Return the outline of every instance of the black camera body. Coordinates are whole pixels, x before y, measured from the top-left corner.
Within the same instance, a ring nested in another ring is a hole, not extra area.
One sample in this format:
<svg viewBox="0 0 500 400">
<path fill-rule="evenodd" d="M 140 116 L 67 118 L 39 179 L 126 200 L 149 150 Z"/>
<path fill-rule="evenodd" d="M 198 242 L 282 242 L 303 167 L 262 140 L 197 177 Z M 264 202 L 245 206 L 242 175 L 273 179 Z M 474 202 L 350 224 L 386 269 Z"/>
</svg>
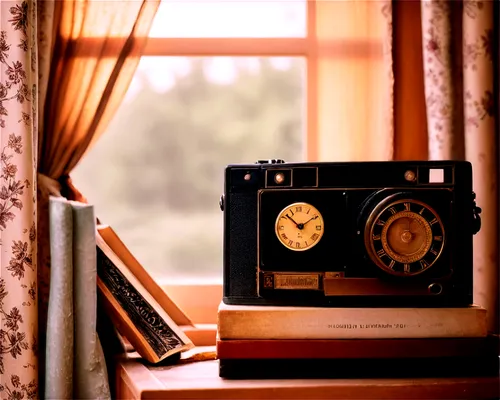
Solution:
<svg viewBox="0 0 500 400">
<path fill-rule="evenodd" d="M 220 202 L 224 217 L 223 301 L 227 304 L 243 305 L 327 306 L 334 307 L 442 307 L 467 306 L 472 303 L 473 275 L 473 235 L 480 230 L 480 209 L 476 206 L 472 183 L 472 165 L 465 161 L 318 162 L 286 163 L 281 160 L 267 160 L 249 164 L 228 165 L 225 170 L 225 189 Z"/>
</svg>

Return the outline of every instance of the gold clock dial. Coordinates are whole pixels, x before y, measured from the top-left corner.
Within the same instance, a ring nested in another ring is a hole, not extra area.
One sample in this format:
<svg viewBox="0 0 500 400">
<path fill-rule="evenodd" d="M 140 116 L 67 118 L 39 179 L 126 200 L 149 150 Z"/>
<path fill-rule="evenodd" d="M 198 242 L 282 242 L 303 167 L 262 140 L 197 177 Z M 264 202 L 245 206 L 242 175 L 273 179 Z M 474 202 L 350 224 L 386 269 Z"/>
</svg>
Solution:
<svg viewBox="0 0 500 400">
<path fill-rule="evenodd" d="M 376 207 L 368 219 L 365 231 L 365 243 L 369 256 L 375 264 L 390 274 L 408 276 L 420 274 L 430 268 L 438 259 L 443 249 L 445 236 L 443 224 L 438 214 L 428 205 L 420 201 L 409 199 L 393 201 L 388 206 Z"/>
<path fill-rule="evenodd" d="M 275 232 L 280 242 L 289 249 L 295 251 L 304 251 L 309 249 L 316 245 L 322 238 L 324 231 L 324 221 L 320 211 L 310 204 L 302 202 L 298 202 L 289 205 L 278 214 L 275 225 Z"/>
</svg>

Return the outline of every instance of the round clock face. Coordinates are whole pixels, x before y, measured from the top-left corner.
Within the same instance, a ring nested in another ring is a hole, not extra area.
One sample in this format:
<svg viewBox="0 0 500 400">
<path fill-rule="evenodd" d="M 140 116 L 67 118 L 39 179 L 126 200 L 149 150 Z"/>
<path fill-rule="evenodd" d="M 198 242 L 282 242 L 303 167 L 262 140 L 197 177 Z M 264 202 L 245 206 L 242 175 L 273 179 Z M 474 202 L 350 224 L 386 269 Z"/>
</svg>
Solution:
<svg viewBox="0 0 500 400">
<path fill-rule="evenodd" d="M 289 249 L 295 251 L 304 251 L 309 249 L 316 245 L 322 238 L 324 231 L 324 222 L 320 211 L 310 204 L 301 202 L 291 204 L 282 210 L 278 215 L 275 226 L 275 232 L 280 242 Z"/>
<path fill-rule="evenodd" d="M 365 245 L 373 262 L 384 271 L 393 275 L 410 276 L 419 274 L 429 269 L 439 258 L 444 246 L 445 234 L 442 222 L 439 216 L 429 205 L 416 200 L 404 199 L 395 201 L 381 207 L 376 207 L 368 219 L 365 231 Z"/>
</svg>

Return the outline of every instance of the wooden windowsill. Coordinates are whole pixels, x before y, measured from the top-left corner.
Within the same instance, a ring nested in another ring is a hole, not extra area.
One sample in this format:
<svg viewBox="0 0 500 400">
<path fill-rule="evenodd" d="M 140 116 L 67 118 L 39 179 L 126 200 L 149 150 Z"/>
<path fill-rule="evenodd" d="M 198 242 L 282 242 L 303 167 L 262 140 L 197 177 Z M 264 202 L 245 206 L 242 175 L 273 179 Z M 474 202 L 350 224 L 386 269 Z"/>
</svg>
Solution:
<svg viewBox="0 0 500 400">
<path fill-rule="evenodd" d="M 251 380 L 231 380 L 223 379 L 218 376 L 218 360 L 188 362 L 190 360 L 181 360 L 180 364 L 165 366 L 146 366 L 136 353 L 130 353 L 117 361 L 116 372 L 116 398 L 121 399 L 193 399 L 197 398 L 210 399 L 249 399 L 262 398 L 285 399 L 304 399 L 308 398 L 323 399 L 439 399 L 476 399 L 498 398 L 499 379 L 492 377 L 429 378 L 371 379 L 281 379 Z M 215 348 L 210 346 L 205 354 L 214 357 Z"/>
</svg>

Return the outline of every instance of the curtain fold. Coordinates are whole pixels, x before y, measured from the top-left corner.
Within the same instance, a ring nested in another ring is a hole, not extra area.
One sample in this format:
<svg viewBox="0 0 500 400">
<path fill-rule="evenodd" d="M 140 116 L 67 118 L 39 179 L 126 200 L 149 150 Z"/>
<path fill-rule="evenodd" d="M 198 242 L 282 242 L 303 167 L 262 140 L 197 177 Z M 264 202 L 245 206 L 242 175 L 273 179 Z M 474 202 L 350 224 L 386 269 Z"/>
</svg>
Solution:
<svg viewBox="0 0 500 400">
<path fill-rule="evenodd" d="M 423 63 L 420 1 L 410 0 L 408 1 L 393 1 L 393 10 L 394 27 L 393 32 L 394 88 L 394 160 L 428 160 L 428 154 L 427 119 L 425 101 L 423 68 L 419 68 Z"/>
<path fill-rule="evenodd" d="M 498 295 L 498 217 L 498 168 L 497 139 L 495 135 L 495 103 L 493 95 L 493 2 L 465 0 L 461 1 L 443 0 L 421 1 L 422 21 L 425 98 L 426 103 L 429 138 L 428 146 L 430 159 L 443 159 L 468 160 L 472 163 L 474 171 L 474 190 L 477 196 L 477 203 L 482 209 L 482 229 L 474 238 L 474 302 L 488 309 L 489 330 L 498 333 L 499 314 Z"/>
<path fill-rule="evenodd" d="M 36 399 L 37 395 L 38 377 L 37 347 L 38 343 L 37 320 L 37 242 L 38 236 L 36 215 L 37 109 L 37 27 L 35 0 L 22 1 L 0 1 L 0 252 L 0 398 Z"/>
</svg>

